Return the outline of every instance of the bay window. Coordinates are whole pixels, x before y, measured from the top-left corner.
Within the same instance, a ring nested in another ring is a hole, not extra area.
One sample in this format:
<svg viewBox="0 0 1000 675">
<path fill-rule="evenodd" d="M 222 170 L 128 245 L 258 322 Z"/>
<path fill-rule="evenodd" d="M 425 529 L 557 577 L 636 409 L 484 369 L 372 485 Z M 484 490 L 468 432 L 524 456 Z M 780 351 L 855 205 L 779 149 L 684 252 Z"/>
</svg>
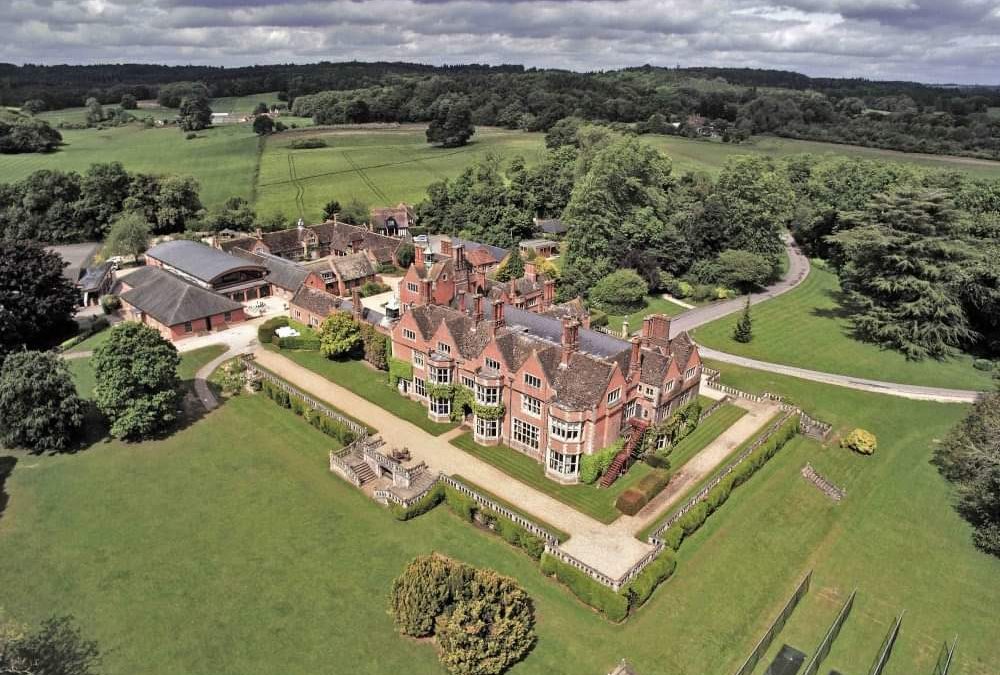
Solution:
<svg viewBox="0 0 1000 675">
<path fill-rule="evenodd" d="M 430 405 L 431 412 L 437 415 L 450 415 L 451 411 L 451 399 L 447 398 L 435 399 L 437 398 L 431 398 Z"/>
<path fill-rule="evenodd" d="M 499 434 L 499 419 L 484 419 L 477 416 L 476 419 L 476 426 L 475 428 L 476 436 L 480 438 L 493 439 L 497 438 Z"/>
<path fill-rule="evenodd" d="M 451 384 L 451 368 L 431 367 L 431 380 L 438 384 Z"/>
<path fill-rule="evenodd" d="M 500 387 L 488 387 L 481 385 L 477 385 L 476 390 L 476 401 L 481 405 L 487 405 L 494 406 L 500 403 Z"/>
<path fill-rule="evenodd" d="M 572 455 L 560 453 L 551 449 L 548 452 L 548 467 L 550 471 L 563 475 L 571 476 L 578 473 L 579 465 L 579 455 Z"/>
<path fill-rule="evenodd" d="M 566 442 L 579 442 L 581 438 L 582 426 L 582 422 L 566 422 L 551 416 L 550 421 L 550 435 L 555 439 Z"/>
</svg>

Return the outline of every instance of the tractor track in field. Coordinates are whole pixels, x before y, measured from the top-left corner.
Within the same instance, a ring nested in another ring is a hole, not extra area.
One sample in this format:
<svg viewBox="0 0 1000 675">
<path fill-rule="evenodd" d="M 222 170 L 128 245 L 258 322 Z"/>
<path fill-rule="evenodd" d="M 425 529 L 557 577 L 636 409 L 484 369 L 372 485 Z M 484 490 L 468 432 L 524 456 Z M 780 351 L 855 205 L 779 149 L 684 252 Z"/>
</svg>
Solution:
<svg viewBox="0 0 1000 675">
<path fill-rule="evenodd" d="M 388 198 L 374 182 L 365 172 L 363 168 L 358 165 L 349 155 L 346 151 L 342 151 L 342 155 L 351 166 L 364 183 L 375 195 L 379 199 L 388 204 Z"/>
<path fill-rule="evenodd" d="M 305 188 L 299 181 L 295 164 L 294 156 L 290 153 L 286 155 L 289 169 L 290 183 L 296 187 L 295 202 L 300 218 L 304 218 L 304 196 Z"/>
</svg>

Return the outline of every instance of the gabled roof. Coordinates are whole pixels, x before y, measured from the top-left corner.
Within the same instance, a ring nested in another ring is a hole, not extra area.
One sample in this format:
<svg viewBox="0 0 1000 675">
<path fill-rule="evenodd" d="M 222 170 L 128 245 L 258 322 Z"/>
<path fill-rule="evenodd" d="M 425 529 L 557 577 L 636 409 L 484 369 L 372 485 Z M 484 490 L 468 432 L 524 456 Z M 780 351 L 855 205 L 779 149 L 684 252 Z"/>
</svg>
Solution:
<svg viewBox="0 0 1000 675">
<path fill-rule="evenodd" d="M 343 256 L 330 257 L 330 266 L 343 281 L 353 281 L 375 275 L 375 269 L 367 255 L 363 252 L 359 252 Z"/>
<path fill-rule="evenodd" d="M 295 294 L 289 304 L 303 308 L 310 312 L 319 316 L 325 317 L 340 309 L 340 299 L 330 293 L 306 286 L 302 286 Z"/>
<path fill-rule="evenodd" d="M 258 262 L 253 262 L 200 243 L 188 240 L 175 240 L 161 243 L 149 249 L 145 254 L 196 279 L 209 283 L 226 274 L 245 269 L 253 269 L 266 272 L 266 267 Z"/>
<path fill-rule="evenodd" d="M 290 260 L 266 253 L 255 253 L 235 247 L 231 252 L 235 255 L 263 265 L 267 268 L 268 272 L 267 280 L 274 285 L 289 291 L 295 292 L 302 286 L 310 271 L 300 264 Z"/>
<path fill-rule="evenodd" d="M 394 207 L 373 207 L 370 212 L 372 225 L 377 229 L 386 227 L 386 223 L 390 218 L 394 219 L 399 227 L 408 227 L 411 222 L 415 219 L 414 210 L 409 204 L 401 203 Z"/>
<path fill-rule="evenodd" d="M 234 311 L 243 307 L 240 303 L 184 280 L 177 276 L 157 267 L 145 267 L 135 270 L 122 280 L 131 288 L 120 296 L 123 301 L 150 316 L 165 325 L 171 326 L 227 312 Z"/>
</svg>

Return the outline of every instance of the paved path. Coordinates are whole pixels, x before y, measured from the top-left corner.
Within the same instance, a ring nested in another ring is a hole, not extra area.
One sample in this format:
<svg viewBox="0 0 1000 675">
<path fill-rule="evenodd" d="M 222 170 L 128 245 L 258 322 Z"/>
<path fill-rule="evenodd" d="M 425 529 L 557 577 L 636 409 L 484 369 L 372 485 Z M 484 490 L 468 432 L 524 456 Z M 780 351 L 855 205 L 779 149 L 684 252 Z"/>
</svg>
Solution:
<svg viewBox="0 0 1000 675">
<path fill-rule="evenodd" d="M 981 393 L 977 391 L 901 384 L 818 371 L 748 358 L 712 349 L 699 345 L 700 352 L 703 357 L 750 368 L 837 386 L 913 399 L 965 403 L 977 401 Z M 810 262 L 790 236 L 785 234 L 785 243 L 789 259 L 789 267 L 784 277 L 761 292 L 751 295 L 751 306 L 766 301 L 793 289 L 804 281 L 810 270 Z M 682 331 L 690 331 L 707 323 L 742 310 L 745 304 L 745 297 L 712 304 L 682 313 L 671 321 L 671 332 L 675 335 Z"/>
<path fill-rule="evenodd" d="M 637 526 L 606 525 L 516 480 L 489 464 L 450 444 L 450 440 L 465 430 L 457 429 L 439 437 L 435 437 L 410 423 L 400 419 L 367 400 L 278 354 L 258 347 L 253 351 L 259 364 L 319 398 L 330 402 L 376 428 L 389 447 L 408 447 L 416 460 L 426 462 L 430 470 L 461 475 L 482 486 L 531 515 L 569 533 L 572 538 L 561 546 L 566 552 L 614 577 L 622 575 L 640 558 L 651 550 L 651 546 L 636 539 L 633 534 L 642 528 Z M 710 471 L 713 458 L 716 464 L 736 446 L 751 436 L 760 426 L 747 421 L 732 433 L 723 435 L 695 457 L 704 471 Z M 660 509 L 651 509 L 643 517 L 656 518 L 670 503 L 664 503 Z"/>
</svg>

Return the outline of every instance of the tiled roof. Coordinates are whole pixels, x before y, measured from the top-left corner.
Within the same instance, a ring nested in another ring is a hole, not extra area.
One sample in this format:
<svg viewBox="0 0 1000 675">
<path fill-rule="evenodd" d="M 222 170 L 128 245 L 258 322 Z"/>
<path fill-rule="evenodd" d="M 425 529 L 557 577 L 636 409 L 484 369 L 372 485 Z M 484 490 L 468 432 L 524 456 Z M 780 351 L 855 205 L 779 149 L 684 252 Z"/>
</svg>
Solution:
<svg viewBox="0 0 1000 675">
<path fill-rule="evenodd" d="M 332 294 L 306 286 L 302 286 L 295 294 L 289 304 L 300 307 L 316 315 L 325 317 L 340 309 L 340 299 Z"/>
<path fill-rule="evenodd" d="M 408 227 L 414 219 L 414 212 L 412 207 L 404 203 L 401 203 L 394 207 L 376 207 L 371 209 L 371 221 L 373 226 L 377 228 L 384 228 L 389 218 L 394 218 L 399 227 Z"/>
<path fill-rule="evenodd" d="M 487 248 L 476 248 L 471 250 L 466 250 L 465 255 L 466 260 L 473 266 L 491 265 L 500 262 Z"/>
<path fill-rule="evenodd" d="M 368 256 L 363 251 L 345 256 L 338 256 L 330 258 L 330 265 L 341 279 L 345 281 L 353 281 L 375 275 L 375 270 Z"/>
<path fill-rule="evenodd" d="M 157 267 L 146 267 L 133 271 L 122 281 L 131 288 L 120 296 L 122 300 L 167 326 L 171 326 L 198 319 L 240 309 L 243 305 L 224 296 L 186 281 L 177 276 Z"/>
<path fill-rule="evenodd" d="M 232 253 L 237 256 L 256 262 L 265 266 L 269 273 L 267 279 L 270 283 L 289 291 L 295 292 L 302 286 L 310 271 L 296 262 L 270 254 L 257 254 L 238 248 L 233 248 Z"/>
<path fill-rule="evenodd" d="M 208 283 L 225 274 L 242 269 L 253 268 L 266 271 L 265 266 L 257 262 L 252 262 L 201 243 L 188 240 L 175 240 L 161 243 L 148 250 L 146 256 L 160 261 L 194 278 Z"/>
</svg>

